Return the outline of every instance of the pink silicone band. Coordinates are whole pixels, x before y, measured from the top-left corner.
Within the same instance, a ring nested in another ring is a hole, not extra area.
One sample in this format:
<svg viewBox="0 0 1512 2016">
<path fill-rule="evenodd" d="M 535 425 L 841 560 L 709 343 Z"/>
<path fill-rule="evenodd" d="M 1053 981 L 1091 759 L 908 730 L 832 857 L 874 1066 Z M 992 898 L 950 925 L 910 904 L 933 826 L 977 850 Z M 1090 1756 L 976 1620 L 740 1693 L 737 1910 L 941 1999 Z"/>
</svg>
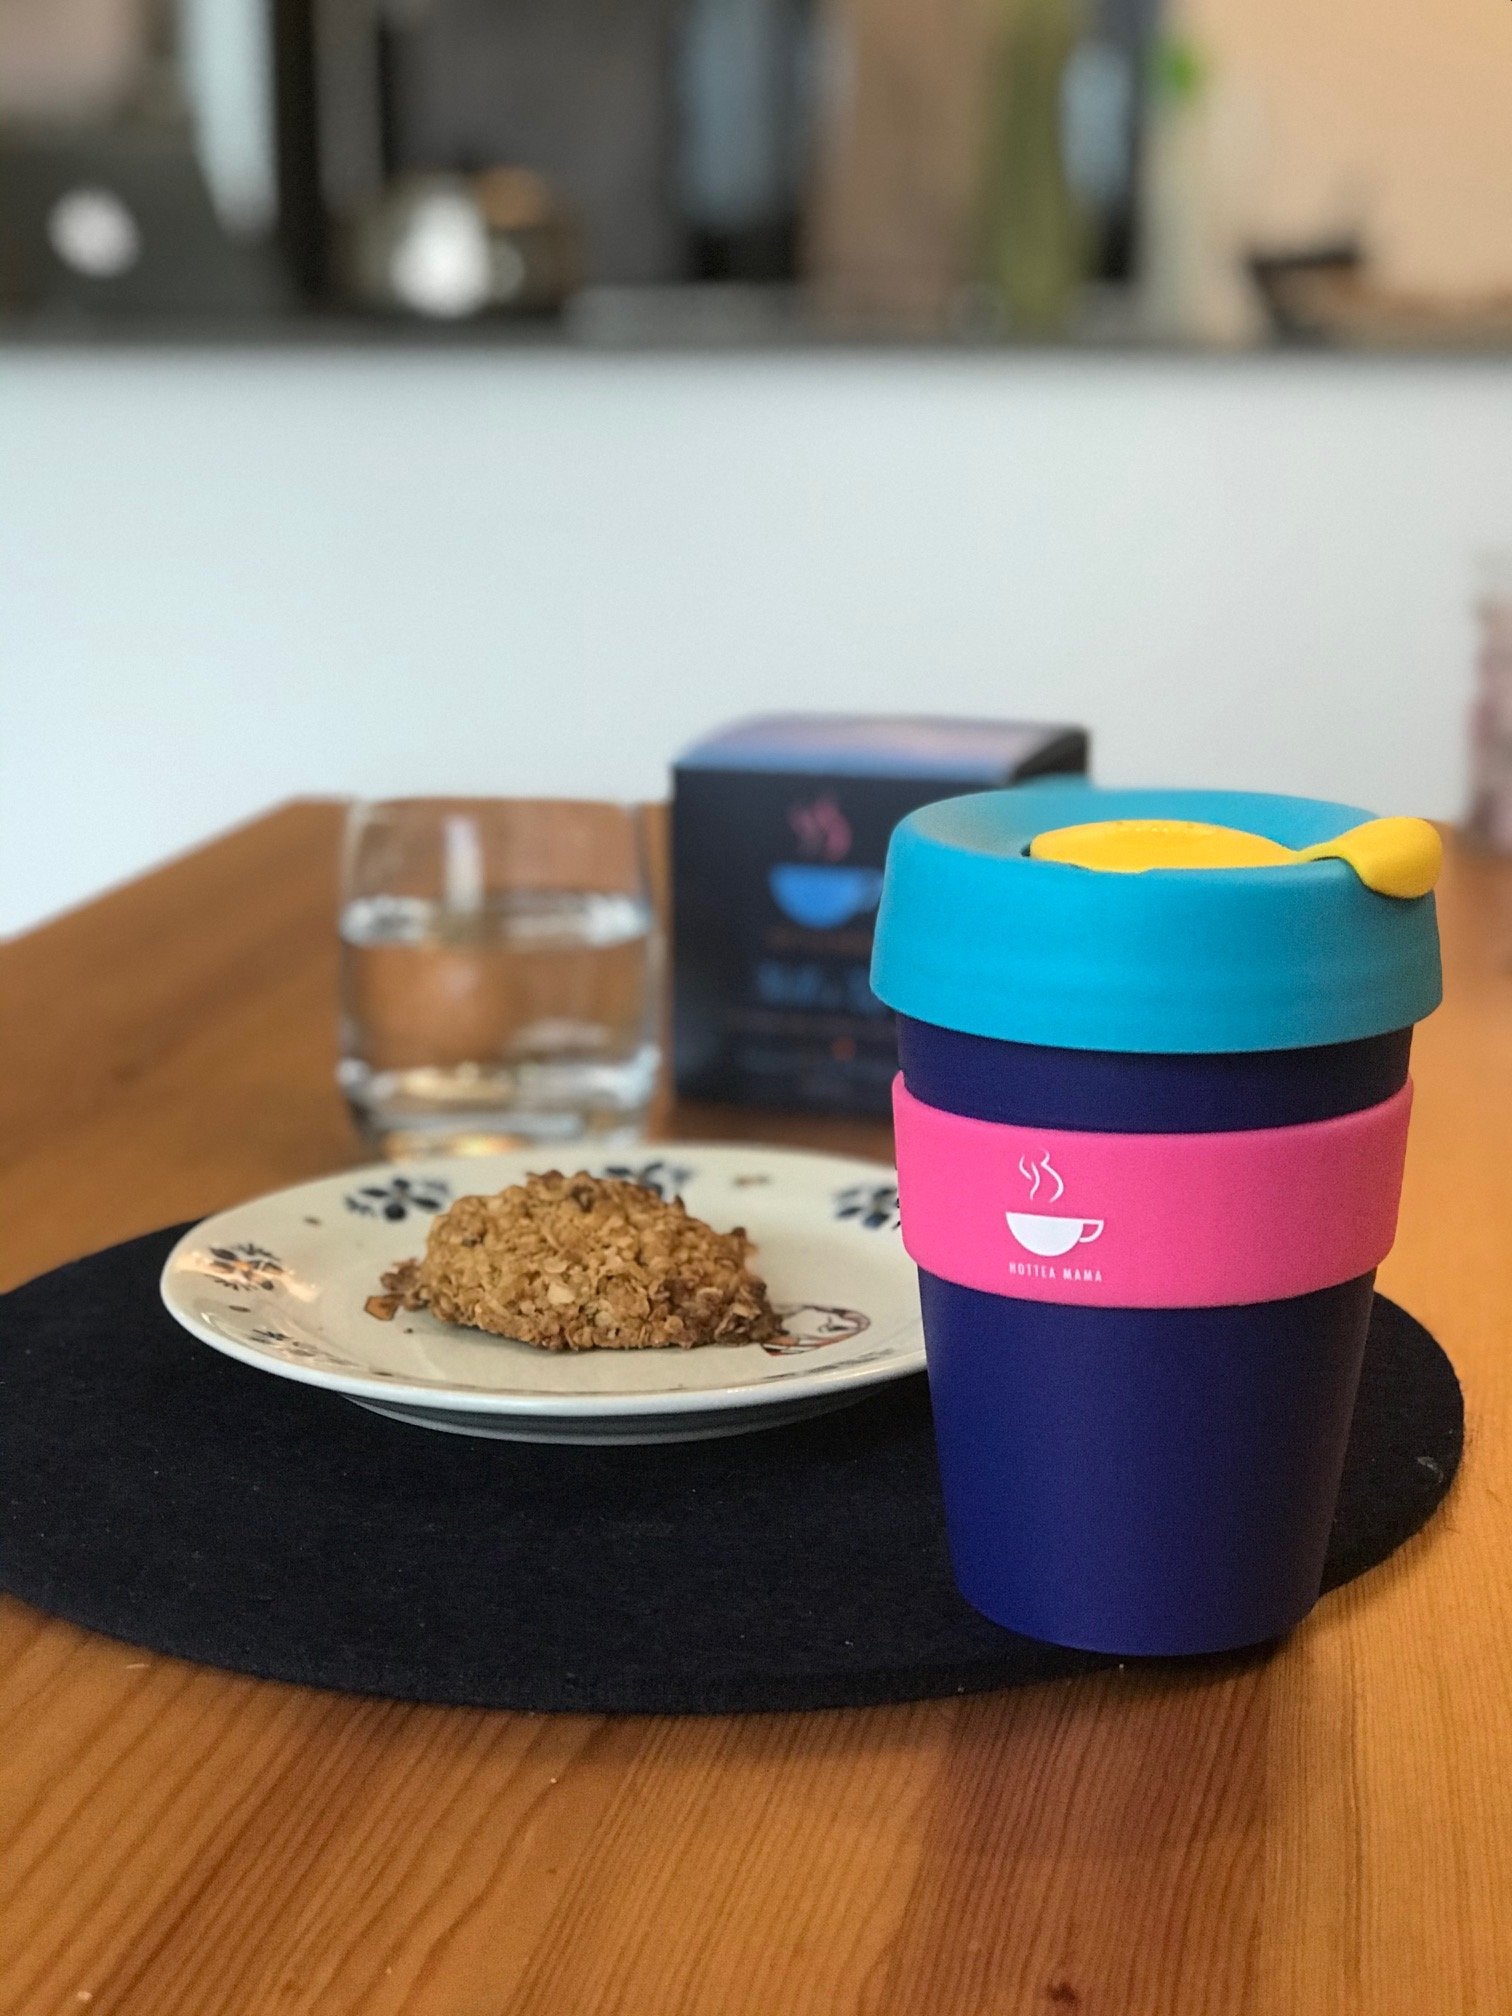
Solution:
<svg viewBox="0 0 1512 2016">
<path fill-rule="evenodd" d="M 1363 1111 L 1299 1126 L 1221 1133 L 1132 1135 L 1035 1128 L 966 1118 L 925 1105 L 897 1077 L 894 1098 L 903 1239 L 917 1265 L 951 1282 L 1021 1299 L 1131 1308 L 1222 1306 L 1280 1299 L 1331 1286 L 1368 1272 L 1386 1256 L 1394 1240 L 1411 1100 L 1411 1086 Z"/>
</svg>

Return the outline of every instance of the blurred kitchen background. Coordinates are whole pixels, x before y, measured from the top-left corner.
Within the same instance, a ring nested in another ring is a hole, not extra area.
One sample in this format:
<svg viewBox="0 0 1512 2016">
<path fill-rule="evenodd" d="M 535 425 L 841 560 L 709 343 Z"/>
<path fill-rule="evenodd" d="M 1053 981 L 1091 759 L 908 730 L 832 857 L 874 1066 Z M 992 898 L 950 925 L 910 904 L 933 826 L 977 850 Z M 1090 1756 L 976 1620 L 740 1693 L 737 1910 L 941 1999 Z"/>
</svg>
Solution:
<svg viewBox="0 0 1512 2016">
<path fill-rule="evenodd" d="M 1512 10 L 1456 0 L 1316 9 L 1295 0 L 194 0 L 0 0 L 0 931 L 20 928 L 267 804 L 302 791 L 662 794 L 673 751 L 732 714 L 800 706 L 1080 719 L 1092 727 L 1102 780 L 1252 784 L 1454 817 L 1512 773 L 1512 700 L 1475 681 L 1489 579 L 1506 605 L 1512 528 Z"/>
</svg>

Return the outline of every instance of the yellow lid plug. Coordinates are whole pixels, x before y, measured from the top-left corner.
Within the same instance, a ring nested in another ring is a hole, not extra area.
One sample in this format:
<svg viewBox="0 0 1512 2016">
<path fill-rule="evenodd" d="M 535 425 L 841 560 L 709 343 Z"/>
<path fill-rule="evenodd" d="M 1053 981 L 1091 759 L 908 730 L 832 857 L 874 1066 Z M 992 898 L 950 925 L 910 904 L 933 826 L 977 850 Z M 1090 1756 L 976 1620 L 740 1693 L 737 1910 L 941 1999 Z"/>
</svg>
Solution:
<svg viewBox="0 0 1512 2016">
<path fill-rule="evenodd" d="M 1035 836 L 1029 847 L 1030 857 L 1107 872 L 1138 873 L 1153 869 L 1231 869 L 1339 859 L 1350 866 L 1363 884 L 1377 893 L 1401 899 L 1420 897 L 1434 888 L 1442 862 L 1442 844 L 1436 829 L 1421 819 L 1390 817 L 1365 822 L 1332 839 L 1298 851 L 1254 832 L 1201 822 L 1172 819 L 1120 819 L 1054 829 Z"/>
</svg>

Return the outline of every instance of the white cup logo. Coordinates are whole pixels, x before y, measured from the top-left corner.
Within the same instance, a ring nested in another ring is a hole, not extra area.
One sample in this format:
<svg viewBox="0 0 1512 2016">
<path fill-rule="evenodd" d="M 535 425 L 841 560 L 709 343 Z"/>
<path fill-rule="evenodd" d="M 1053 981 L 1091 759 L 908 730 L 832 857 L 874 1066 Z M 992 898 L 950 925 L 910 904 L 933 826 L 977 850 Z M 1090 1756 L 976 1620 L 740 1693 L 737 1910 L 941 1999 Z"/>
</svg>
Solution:
<svg viewBox="0 0 1512 2016">
<path fill-rule="evenodd" d="M 1041 1258 L 1062 1257 L 1078 1245 L 1094 1242 L 1104 1231 L 1105 1220 L 1053 1213 L 1008 1211 L 1005 1215 L 1010 1232 L 1021 1247 Z M 1047 1176 L 1056 1187 L 1047 1201 L 1055 1204 L 1064 1196 L 1065 1186 L 1046 1150 L 1038 1160 L 1031 1163 L 1021 1156 L 1018 1169 L 1030 1186 L 1029 1202 L 1034 1203 Z"/>
</svg>

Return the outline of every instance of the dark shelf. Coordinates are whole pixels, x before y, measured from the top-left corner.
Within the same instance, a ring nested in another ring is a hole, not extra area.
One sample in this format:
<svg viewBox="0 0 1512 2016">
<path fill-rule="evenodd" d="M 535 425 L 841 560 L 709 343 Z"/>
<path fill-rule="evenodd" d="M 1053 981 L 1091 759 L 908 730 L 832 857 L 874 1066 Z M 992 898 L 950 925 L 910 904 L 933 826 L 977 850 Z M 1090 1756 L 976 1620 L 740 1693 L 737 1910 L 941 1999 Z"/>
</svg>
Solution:
<svg viewBox="0 0 1512 2016">
<path fill-rule="evenodd" d="M 1245 360 L 1367 362 L 1381 364 L 1424 361 L 1503 364 L 1512 349 L 1462 347 L 1374 348 L 1268 343 L 1239 348 L 1173 343 L 1144 335 L 1114 290 L 1094 305 L 1079 328 L 1060 340 L 1025 340 L 997 330 L 984 315 L 950 332 L 924 332 L 882 323 L 837 322 L 820 315 L 797 288 L 715 285 L 668 288 L 599 288 L 587 290 L 557 316 L 486 316 L 455 322 L 359 310 L 244 314 L 91 316 L 78 310 L 0 315 L 0 347 L 148 350 L 226 349 L 472 352 L 483 350 L 539 353 L 680 355 L 799 353 L 931 354 L 941 356 L 1109 357 L 1223 363 Z"/>
</svg>

